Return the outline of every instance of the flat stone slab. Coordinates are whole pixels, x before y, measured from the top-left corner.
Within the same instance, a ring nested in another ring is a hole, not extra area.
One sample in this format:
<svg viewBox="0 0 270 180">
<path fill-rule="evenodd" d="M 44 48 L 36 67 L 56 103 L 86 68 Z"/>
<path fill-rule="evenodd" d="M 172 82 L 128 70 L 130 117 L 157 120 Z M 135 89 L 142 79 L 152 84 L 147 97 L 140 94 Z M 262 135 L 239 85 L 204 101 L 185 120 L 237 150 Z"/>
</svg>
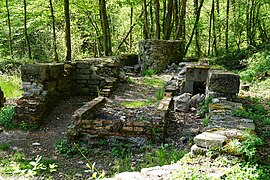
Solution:
<svg viewBox="0 0 270 180">
<path fill-rule="evenodd" d="M 122 172 L 124 173 L 117 174 L 115 175 L 115 179 L 120 180 L 143 180 L 144 178 L 142 177 L 140 172 Z"/>
<path fill-rule="evenodd" d="M 191 147 L 191 154 L 194 155 L 205 155 L 207 153 L 208 149 L 207 148 L 199 147 L 195 144 Z"/>
<path fill-rule="evenodd" d="M 213 133 L 205 132 L 204 133 L 197 135 L 194 139 L 195 144 L 200 147 L 209 148 L 219 148 L 223 147 L 228 139 L 227 137 L 222 135 Z"/>
</svg>

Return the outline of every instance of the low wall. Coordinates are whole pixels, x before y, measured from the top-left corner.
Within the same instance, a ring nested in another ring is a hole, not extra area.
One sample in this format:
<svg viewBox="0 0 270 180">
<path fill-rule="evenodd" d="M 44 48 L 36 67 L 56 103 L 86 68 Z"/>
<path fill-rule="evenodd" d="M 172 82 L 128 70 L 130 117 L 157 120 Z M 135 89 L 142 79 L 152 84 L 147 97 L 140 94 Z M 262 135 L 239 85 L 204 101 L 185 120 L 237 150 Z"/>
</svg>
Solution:
<svg viewBox="0 0 270 180">
<path fill-rule="evenodd" d="M 143 71 L 149 69 L 154 69 L 160 71 L 164 70 L 168 67 L 167 66 L 173 63 L 177 63 L 177 64 L 182 61 L 183 57 L 182 56 L 182 51 L 181 49 L 182 41 L 178 40 L 173 40 L 175 41 L 169 40 L 154 40 L 146 39 L 148 40 L 143 40 L 139 41 L 139 62 L 141 66 L 141 70 Z"/>
<path fill-rule="evenodd" d="M 130 137 L 135 137 L 142 136 L 150 138 L 156 141 L 163 141 L 166 132 L 167 120 L 167 115 L 172 97 L 171 98 L 171 94 L 167 94 L 160 103 L 159 107 L 157 108 L 158 114 L 151 122 L 145 121 L 132 121 L 127 119 L 124 121 L 119 119 L 117 120 L 97 119 L 95 118 L 97 111 L 100 107 L 106 103 L 106 98 L 100 96 L 89 102 L 75 112 L 72 118 L 73 125 L 69 129 L 66 136 L 70 139 L 75 139 L 81 135 L 79 134 L 84 134 L 97 135 L 101 137 L 113 136 Z"/>
</svg>

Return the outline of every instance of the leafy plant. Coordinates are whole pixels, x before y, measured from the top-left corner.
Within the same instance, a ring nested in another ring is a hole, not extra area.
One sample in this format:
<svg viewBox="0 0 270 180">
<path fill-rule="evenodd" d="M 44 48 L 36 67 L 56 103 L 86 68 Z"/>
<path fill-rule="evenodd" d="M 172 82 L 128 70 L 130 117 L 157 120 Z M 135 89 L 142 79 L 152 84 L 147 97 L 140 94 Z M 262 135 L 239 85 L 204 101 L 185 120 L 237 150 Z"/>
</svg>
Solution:
<svg viewBox="0 0 270 180">
<path fill-rule="evenodd" d="M 12 76 L 2 76 L 1 74 L 0 79 L 1 89 L 2 89 L 4 93 L 6 98 L 9 99 L 17 97 L 20 97 L 22 95 L 21 86 L 21 81 L 20 77 L 14 75 Z"/>
<path fill-rule="evenodd" d="M 10 146 L 7 144 L 1 144 L 0 146 L 0 150 L 7 151 L 8 150 Z"/>
<path fill-rule="evenodd" d="M 124 143 L 120 141 L 117 141 L 111 145 L 112 147 L 112 152 L 113 156 L 120 158 L 123 158 L 130 155 L 131 152 L 130 145 L 129 143 Z"/>
<path fill-rule="evenodd" d="M 211 116 L 207 115 L 203 120 L 203 124 L 206 128 L 207 127 L 211 118 Z"/>
<path fill-rule="evenodd" d="M 15 115 L 14 106 L 7 106 L 3 108 L 0 111 L 0 125 L 6 128 L 11 129 L 15 127 L 15 126 L 12 120 L 13 120 L 13 116 Z"/>
</svg>

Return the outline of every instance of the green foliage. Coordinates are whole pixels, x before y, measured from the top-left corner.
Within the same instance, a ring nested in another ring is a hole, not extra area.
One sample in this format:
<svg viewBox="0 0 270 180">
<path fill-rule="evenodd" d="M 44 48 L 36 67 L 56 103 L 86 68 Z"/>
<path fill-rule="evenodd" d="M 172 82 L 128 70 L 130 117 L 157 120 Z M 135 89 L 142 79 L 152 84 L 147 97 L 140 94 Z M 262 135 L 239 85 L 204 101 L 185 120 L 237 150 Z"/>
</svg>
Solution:
<svg viewBox="0 0 270 180">
<path fill-rule="evenodd" d="M 145 70 L 141 72 L 142 76 L 146 76 L 151 77 L 156 74 L 157 74 L 157 71 L 153 69 L 149 69 Z"/>
<path fill-rule="evenodd" d="M 44 173 L 52 173 L 56 171 L 58 166 L 53 162 L 55 161 L 48 160 L 44 160 L 41 158 L 43 157 L 38 155 L 34 160 L 28 160 L 23 153 L 19 152 L 15 152 L 11 155 L 0 159 L 1 166 L 0 167 L 0 174 L 7 174 L 31 177 L 43 174 Z"/>
<path fill-rule="evenodd" d="M 262 51 L 254 54 L 249 58 L 243 61 L 248 65 L 247 69 L 246 69 L 240 73 L 242 80 L 252 82 L 250 81 L 255 81 L 257 80 L 265 77 L 265 73 L 269 73 L 270 71 L 270 53 L 267 49 L 267 51 Z"/>
<path fill-rule="evenodd" d="M 22 91 L 20 90 L 21 86 L 21 79 L 19 77 L 15 76 L 0 76 L 0 83 L 2 91 L 3 91 L 6 98 L 9 99 L 17 97 L 20 97 L 22 95 Z"/>
<path fill-rule="evenodd" d="M 8 150 L 10 146 L 7 144 L 0 144 L 0 150 L 5 151 L 7 151 Z"/>
<path fill-rule="evenodd" d="M 3 108 L 0 111 L 0 125 L 6 128 L 10 129 L 15 127 L 15 126 L 13 122 L 13 116 L 15 115 L 14 106 L 7 106 Z"/>
<path fill-rule="evenodd" d="M 129 108 L 139 108 L 143 106 L 148 106 L 154 104 L 154 101 L 149 99 L 150 100 L 144 101 L 127 101 L 123 102 L 124 107 Z"/>
<path fill-rule="evenodd" d="M 164 96 L 165 92 L 164 88 L 162 88 L 158 89 L 155 93 L 156 99 L 158 100 L 162 100 Z"/>
<path fill-rule="evenodd" d="M 211 116 L 207 115 L 203 120 L 203 124 L 206 128 L 207 127 L 211 118 Z"/>
<path fill-rule="evenodd" d="M 111 145 L 112 149 L 112 153 L 114 157 L 121 158 L 125 158 L 126 156 L 130 156 L 131 152 L 130 145 L 129 143 L 124 143 L 120 141 L 117 141 L 115 142 Z"/>
<path fill-rule="evenodd" d="M 155 77 L 144 77 L 140 83 L 147 86 L 150 86 L 162 88 L 165 86 L 165 81 L 159 78 Z"/>
<path fill-rule="evenodd" d="M 90 153 L 90 149 L 83 146 L 82 143 L 83 142 L 77 142 L 73 144 L 69 143 L 67 139 L 65 138 L 60 138 L 55 144 L 55 146 L 56 150 L 66 158 L 68 158 L 72 156 L 73 155 L 81 155 L 82 153 L 86 155 Z"/>
</svg>

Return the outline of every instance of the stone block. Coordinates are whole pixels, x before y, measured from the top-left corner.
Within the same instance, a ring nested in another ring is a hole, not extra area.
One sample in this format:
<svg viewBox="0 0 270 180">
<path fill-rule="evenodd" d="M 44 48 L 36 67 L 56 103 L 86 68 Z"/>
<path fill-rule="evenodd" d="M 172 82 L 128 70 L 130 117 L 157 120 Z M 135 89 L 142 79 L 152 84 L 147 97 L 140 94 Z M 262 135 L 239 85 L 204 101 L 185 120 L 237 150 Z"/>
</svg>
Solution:
<svg viewBox="0 0 270 180">
<path fill-rule="evenodd" d="M 184 92 L 193 94 L 194 82 L 195 81 L 185 81 L 183 87 L 184 85 L 183 92 Z"/>
<path fill-rule="evenodd" d="M 194 155 L 206 155 L 206 154 L 208 150 L 209 149 L 202 147 L 198 147 L 195 143 L 191 148 L 191 154 Z"/>
<path fill-rule="evenodd" d="M 207 81 L 208 73 L 208 72 L 210 68 L 210 66 L 196 65 L 190 65 L 192 66 L 187 66 L 186 69 L 186 81 L 192 81 L 201 82 L 205 82 Z"/>
<path fill-rule="evenodd" d="M 236 74 L 219 70 L 213 70 L 209 72 L 209 75 L 207 81 L 207 88 L 212 91 L 217 92 L 229 94 L 235 94 L 239 92 L 240 80 L 240 76 Z"/>
<path fill-rule="evenodd" d="M 220 148 L 224 146 L 228 140 L 229 139 L 225 136 L 218 134 L 206 132 L 203 133 L 198 135 L 194 138 L 194 140 L 195 144 L 200 147 L 209 148 Z"/>
<path fill-rule="evenodd" d="M 21 71 L 21 77 L 23 82 L 44 82 L 45 80 L 49 80 L 50 76 L 49 64 L 35 64 L 33 65 L 28 65 L 22 66 Z"/>
<path fill-rule="evenodd" d="M 58 63 L 56 64 L 50 64 L 50 78 L 51 80 L 55 80 L 61 77 L 62 75 L 63 77 L 64 71 L 64 64 L 62 63 Z"/>
<path fill-rule="evenodd" d="M 115 179 L 120 180 L 141 180 L 145 179 L 141 176 L 141 173 L 137 172 L 122 172 L 124 173 L 117 174 L 115 175 Z"/>
</svg>

